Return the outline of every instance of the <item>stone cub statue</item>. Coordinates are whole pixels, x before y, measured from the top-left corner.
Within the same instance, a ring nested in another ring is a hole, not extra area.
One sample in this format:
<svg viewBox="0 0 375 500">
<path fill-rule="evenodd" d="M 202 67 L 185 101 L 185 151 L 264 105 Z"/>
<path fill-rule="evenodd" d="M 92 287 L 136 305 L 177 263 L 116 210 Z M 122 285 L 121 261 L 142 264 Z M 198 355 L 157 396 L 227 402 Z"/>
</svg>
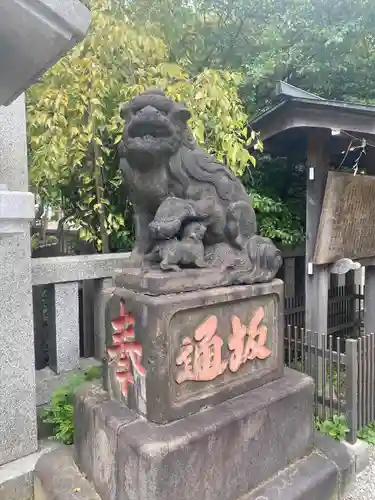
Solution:
<svg viewBox="0 0 375 500">
<path fill-rule="evenodd" d="M 182 231 L 182 235 L 181 239 L 174 237 L 171 239 L 158 241 L 155 245 L 152 252 L 147 256 L 149 260 L 156 262 L 160 262 L 160 268 L 164 271 L 178 271 L 182 268 L 180 266 L 201 268 L 206 267 L 204 259 L 204 250 L 203 239 L 206 232 L 206 227 L 198 222 L 191 222 L 186 225 Z"/>
</svg>

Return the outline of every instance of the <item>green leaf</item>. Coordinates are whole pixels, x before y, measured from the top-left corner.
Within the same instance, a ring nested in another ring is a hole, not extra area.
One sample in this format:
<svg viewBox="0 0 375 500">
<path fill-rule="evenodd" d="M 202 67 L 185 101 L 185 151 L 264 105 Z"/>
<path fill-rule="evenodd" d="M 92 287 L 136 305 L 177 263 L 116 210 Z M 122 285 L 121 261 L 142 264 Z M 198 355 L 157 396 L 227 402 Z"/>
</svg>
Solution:
<svg viewBox="0 0 375 500">
<path fill-rule="evenodd" d="M 254 168 L 256 165 L 256 160 L 254 156 L 250 155 L 249 156 L 249 160 L 250 162 L 253 166 Z"/>
<path fill-rule="evenodd" d="M 315 418 L 315 427 L 321 432 L 331 437 L 336 440 L 343 440 L 349 430 L 346 423 L 345 416 L 343 415 L 333 415 L 333 417 L 322 421 L 319 417 Z"/>
</svg>

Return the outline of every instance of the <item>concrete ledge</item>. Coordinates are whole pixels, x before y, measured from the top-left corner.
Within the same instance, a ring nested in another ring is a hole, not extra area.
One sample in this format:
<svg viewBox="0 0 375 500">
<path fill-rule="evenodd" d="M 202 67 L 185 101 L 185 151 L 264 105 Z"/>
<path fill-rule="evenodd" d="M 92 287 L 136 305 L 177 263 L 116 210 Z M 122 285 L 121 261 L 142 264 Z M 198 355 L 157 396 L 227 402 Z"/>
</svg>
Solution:
<svg viewBox="0 0 375 500">
<path fill-rule="evenodd" d="M 13 191 L 4 190 L 4 185 L 0 191 L 0 221 L 7 220 L 11 221 L 16 220 L 32 220 L 35 216 L 35 199 L 33 194 L 29 192 Z"/>
<path fill-rule="evenodd" d="M 340 500 L 343 498 L 338 490 L 339 480 L 339 472 L 334 463 L 317 453 L 312 454 L 296 463 L 280 473 L 263 485 L 241 499 L 242 500 Z"/>
<path fill-rule="evenodd" d="M 29 500 L 33 498 L 33 474 L 37 461 L 46 453 L 48 453 L 60 447 L 58 443 L 51 441 L 41 441 L 38 452 L 34 453 L 23 458 L 2 466 L 0 468 L 0 500 Z"/>
<path fill-rule="evenodd" d="M 345 441 L 343 443 L 346 447 L 350 454 L 352 455 L 355 462 L 355 468 L 357 474 L 361 472 L 368 466 L 369 462 L 369 452 L 367 443 L 361 440 L 357 439 L 356 443 L 352 444 Z"/>
<path fill-rule="evenodd" d="M 34 500 L 101 500 L 90 484 L 79 471 L 73 460 L 70 447 L 63 447 L 42 457 L 36 465 L 34 480 Z"/>
<path fill-rule="evenodd" d="M 319 432 L 315 431 L 314 440 L 315 445 L 318 454 L 322 455 L 336 465 L 339 473 L 339 498 L 344 498 L 352 489 L 355 484 L 356 468 L 355 458 L 347 447 L 345 442 L 341 442 L 333 439 Z"/>
<path fill-rule="evenodd" d="M 72 282 L 93 279 L 110 278 L 123 267 L 125 262 L 130 258 L 130 253 L 116 253 L 112 254 L 99 254 L 89 255 L 40 258 L 32 259 L 32 285 L 42 285 L 67 282 Z"/>
<path fill-rule="evenodd" d="M 317 451 L 293 464 L 256 489 L 241 498 L 244 500 L 260 500 L 264 499 L 271 500 L 340 500 L 344 497 L 340 494 L 341 474 L 340 461 L 329 460 Z M 79 471 L 73 460 L 70 448 L 64 447 L 43 456 L 37 463 L 35 472 L 34 487 L 35 500 L 100 500 L 100 498 L 89 483 Z"/>
</svg>

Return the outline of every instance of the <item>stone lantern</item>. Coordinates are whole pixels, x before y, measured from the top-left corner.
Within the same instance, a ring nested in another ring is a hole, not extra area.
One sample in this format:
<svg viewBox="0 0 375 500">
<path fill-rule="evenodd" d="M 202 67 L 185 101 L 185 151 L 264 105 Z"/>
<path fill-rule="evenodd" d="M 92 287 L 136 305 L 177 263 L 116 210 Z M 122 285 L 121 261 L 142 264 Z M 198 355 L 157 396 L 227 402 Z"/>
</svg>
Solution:
<svg viewBox="0 0 375 500">
<path fill-rule="evenodd" d="M 1 271 L 0 290 L 0 464 L 2 471 L 0 478 L 0 499 L 23 498 L 27 498 L 24 488 L 32 490 L 29 471 L 33 469 L 33 458 L 38 450 L 35 382 L 34 347 L 31 270 L 30 222 L 34 217 L 34 195 L 28 191 L 28 171 L 24 91 L 80 41 L 84 38 L 89 27 L 91 18 L 90 12 L 79 0 L 1 0 L 0 5 L 0 265 Z M 29 455 L 30 459 L 23 459 Z"/>
</svg>

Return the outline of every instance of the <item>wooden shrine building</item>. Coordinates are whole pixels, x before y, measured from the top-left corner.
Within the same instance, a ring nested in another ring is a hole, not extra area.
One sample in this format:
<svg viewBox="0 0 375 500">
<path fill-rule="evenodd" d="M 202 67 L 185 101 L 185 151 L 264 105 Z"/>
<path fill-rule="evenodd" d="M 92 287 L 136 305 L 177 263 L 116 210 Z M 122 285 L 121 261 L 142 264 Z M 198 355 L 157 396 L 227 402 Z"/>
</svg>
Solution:
<svg viewBox="0 0 375 500">
<path fill-rule="evenodd" d="M 269 109 L 256 116 L 250 123 L 251 128 L 259 132 L 264 145 L 264 150 L 273 156 L 285 157 L 305 165 L 306 177 L 306 254 L 305 277 L 305 329 L 327 334 L 328 294 L 331 273 L 343 273 L 366 265 L 365 280 L 365 303 L 364 324 L 365 332 L 375 332 L 375 106 L 326 100 L 280 81 L 277 87 L 275 104 Z"/>
</svg>

